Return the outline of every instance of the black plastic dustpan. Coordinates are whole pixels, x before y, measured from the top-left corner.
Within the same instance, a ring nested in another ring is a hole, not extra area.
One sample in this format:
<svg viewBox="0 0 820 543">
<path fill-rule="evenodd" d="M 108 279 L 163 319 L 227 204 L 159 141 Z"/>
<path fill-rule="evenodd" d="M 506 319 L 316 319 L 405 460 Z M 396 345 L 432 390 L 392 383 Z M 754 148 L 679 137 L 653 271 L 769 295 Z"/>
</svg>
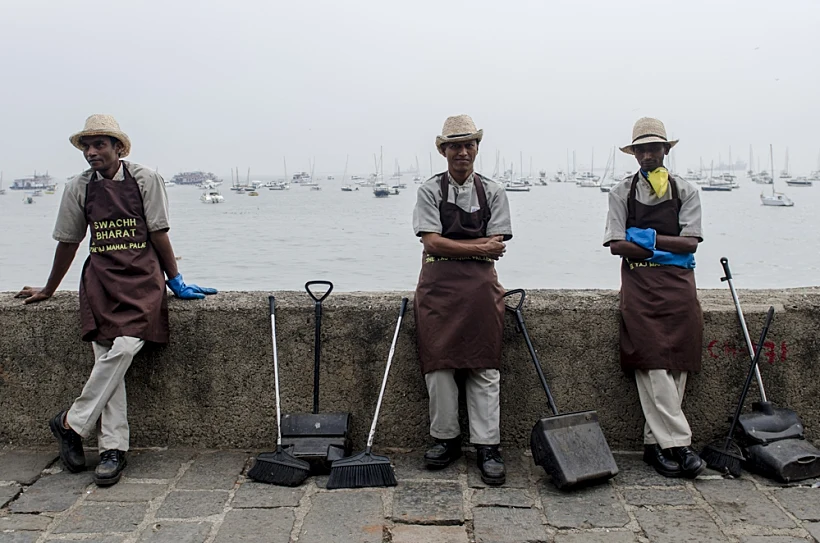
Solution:
<svg viewBox="0 0 820 543">
<path fill-rule="evenodd" d="M 752 412 L 740 415 L 738 422 L 739 439 L 745 458 L 744 467 L 748 470 L 782 482 L 791 482 L 820 477 L 820 450 L 805 439 L 803 423 L 800 417 L 794 410 L 775 406 L 768 400 L 759 368 L 754 367 L 761 401 L 752 403 Z M 720 259 L 725 274 L 720 281 L 727 282 L 734 302 L 738 318 L 748 350 L 749 356 L 754 357 L 755 350 L 751 340 L 746 322 L 734 284 L 728 258 L 724 257 Z"/>
<path fill-rule="evenodd" d="M 525 299 L 525 291 L 521 288 L 504 293 L 506 297 L 520 294 L 520 299 L 515 307 L 506 306 L 506 309 L 515 315 L 517 326 L 524 338 L 539 378 L 544 389 L 553 416 L 540 419 L 535 425 L 531 434 L 531 449 L 534 462 L 541 467 L 551 476 L 553 484 L 560 489 L 565 489 L 602 483 L 618 474 L 618 469 L 607 442 L 599 424 L 597 412 L 587 411 L 564 414 L 559 414 L 536 353 L 526 328 L 521 310 Z"/>
<path fill-rule="evenodd" d="M 332 291 L 334 285 L 328 281 L 310 281 L 305 284 L 305 289 L 315 303 L 314 381 L 312 413 L 283 414 L 281 424 L 282 442 L 288 453 L 295 457 L 310 462 L 312 473 L 328 473 L 333 461 L 349 456 L 351 451 L 350 431 L 351 413 L 319 413 L 319 391 L 322 303 Z M 328 289 L 320 296 L 315 295 L 310 287 L 324 284 Z"/>
</svg>

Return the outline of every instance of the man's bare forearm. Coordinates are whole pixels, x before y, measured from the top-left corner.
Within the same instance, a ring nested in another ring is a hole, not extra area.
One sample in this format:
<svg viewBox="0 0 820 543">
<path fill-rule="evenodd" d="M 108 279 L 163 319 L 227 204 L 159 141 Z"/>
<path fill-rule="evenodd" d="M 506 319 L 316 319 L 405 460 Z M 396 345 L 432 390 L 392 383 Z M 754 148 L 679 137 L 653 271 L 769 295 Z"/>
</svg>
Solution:
<svg viewBox="0 0 820 543">
<path fill-rule="evenodd" d="M 51 271 L 46 284 L 41 291 L 50 297 L 56 291 L 71 265 L 78 249 L 80 243 L 74 243 L 58 242 L 55 253 Z"/>
<path fill-rule="evenodd" d="M 619 240 L 610 242 L 610 248 L 611 254 L 638 260 L 645 260 L 653 256 L 653 252 L 643 248 L 635 243 L 623 240 Z"/>
<path fill-rule="evenodd" d="M 149 234 L 153 246 L 157 254 L 161 268 L 166 275 L 168 279 L 172 279 L 178 275 L 178 269 L 176 263 L 176 258 L 167 231 L 156 231 Z"/>
<path fill-rule="evenodd" d="M 677 254 L 682 254 L 695 253 L 698 246 L 698 239 L 694 237 L 668 236 L 661 235 L 656 235 L 656 248 L 659 250 L 666 251 Z"/>
<path fill-rule="evenodd" d="M 459 258 L 460 257 L 487 256 L 482 246 L 488 242 L 491 238 L 482 238 L 459 240 L 455 240 L 443 237 L 437 234 L 424 234 L 422 237 L 422 242 L 427 253 L 435 256 Z"/>
</svg>

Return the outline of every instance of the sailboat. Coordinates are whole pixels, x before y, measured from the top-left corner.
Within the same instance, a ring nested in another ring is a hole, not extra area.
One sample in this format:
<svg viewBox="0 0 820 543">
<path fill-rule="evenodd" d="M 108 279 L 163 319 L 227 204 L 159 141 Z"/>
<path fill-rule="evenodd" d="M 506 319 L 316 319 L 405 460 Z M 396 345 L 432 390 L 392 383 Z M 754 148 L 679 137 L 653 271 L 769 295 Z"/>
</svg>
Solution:
<svg viewBox="0 0 820 543">
<path fill-rule="evenodd" d="M 2 185 L 3 176 L 2 178 L 2 172 L 0 172 L 0 195 L 4 195 L 6 192 Z"/>
<path fill-rule="evenodd" d="M 707 184 L 701 186 L 701 191 L 718 192 L 731 192 L 732 188 L 731 183 L 725 180 L 722 174 L 719 174 L 716 178 L 713 174 L 713 161 L 710 166 L 710 173 Z M 723 162 L 719 160 L 719 162 Z"/>
<path fill-rule="evenodd" d="M 383 152 L 380 146 L 380 157 L 377 166 L 377 180 L 373 187 L 374 196 L 378 198 L 386 198 L 391 194 L 391 190 L 385 182 L 384 184 L 383 163 Z M 374 159 L 375 161 L 375 154 Z"/>
<path fill-rule="evenodd" d="M 414 183 L 418 184 L 422 184 L 423 182 L 423 178 L 421 177 L 420 172 L 419 164 L 417 154 L 415 158 L 416 160 L 416 174 L 413 179 Z"/>
<path fill-rule="evenodd" d="M 762 192 L 760 196 L 762 205 L 766 206 L 781 207 L 790 207 L 794 206 L 794 202 L 786 195 L 784 193 L 776 192 L 774 188 L 774 184 L 772 183 L 772 195 L 767 195 Z M 772 147 L 770 143 L 770 149 L 771 171 L 774 172 L 773 155 Z"/>
<path fill-rule="evenodd" d="M 816 181 L 820 181 L 820 155 L 818 155 L 818 169 L 812 172 L 809 178 L 811 180 Z M 0 194 L 2 193 L 2 189 L 0 189 Z"/>
<path fill-rule="evenodd" d="M 612 160 L 610 164 L 609 159 L 600 185 L 600 191 L 604 193 L 609 193 L 620 181 L 615 176 L 615 171 L 616 149 L 613 148 Z"/>
</svg>

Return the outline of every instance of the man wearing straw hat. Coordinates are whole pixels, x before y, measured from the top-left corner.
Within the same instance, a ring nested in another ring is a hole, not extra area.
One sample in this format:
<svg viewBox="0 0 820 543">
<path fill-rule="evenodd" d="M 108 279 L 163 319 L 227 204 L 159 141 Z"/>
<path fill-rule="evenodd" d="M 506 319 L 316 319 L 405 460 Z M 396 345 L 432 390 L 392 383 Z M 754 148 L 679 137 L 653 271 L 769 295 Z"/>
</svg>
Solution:
<svg viewBox="0 0 820 543">
<path fill-rule="evenodd" d="M 664 124 L 654 118 L 641 118 L 634 125 L 631 144 L 620 149 L 625 153 L 634 155 L 639 165 L 639 171 L 613 188 L 609 195 L 609 206 L 604 241 L 614 255 L 622 257 L 620 304 L 620 357 L 622 368 L 634 371 L 640 400 L 645 417 L 644 434 L 644 460 L 664 476 L 694 478 L 707 467 L 691 448 L 692 432 L 681 407 L 688 373 L 701 369 L 702 337 L 702 314 L 697 295 L 694 272 L 694 254 L 702 238 L 700 197 L 697 188 L 684 179 L 672 177 L 663 165 L 664 157 L 679 140 L 668 140 Z"/>
<path fill-rule="evenodd" d="M 68 409 L 57 414 L 50 422 L 50 429 L 58 441 L 61 460 L 70 472 L 85 470 L 85 460 L 82 442 L 100 422 L 98 441 L 101 455 L 93 480 L 100 486 L 116 484 L 126 464 L 125 452 L 130 448 L 124 376 L 134 357 L 147 342 L 165 344 L 169 336 L 165 273 L 169 278 L 167 284 L 178 298 L 199 299 L 217 291 L 185 284 L 179 272 L 168 234 L 169 222 L 167 199 L 163 179 L 156 173 L 138 164 L 121 160 L 130 154 L 131 141 L 110 115 L 92 115 L 86 121 L 84 129 L 68 138 L 82 152 L 90 168 L 67 182 L 59 210 L 53 236 L 58 243 L 50 275 L 44 288 L 25 287 L 18 295 L 27 304 L 46 300 L 53 295 L 69 268 L 80 244 L 90 228 L 89 256 L 83 267 L 79 291 L 82 338 L 92 343 L 96 361 L 81 394 Z"/>
<path fill-rule="evenodd" d="M 424 246 L 422 266 L 414 300 L 419 356 L 429 395 L 430 432 L 436 443 L 424 456 L 427 467 L 433 469 L 444 468 L 461 456 L 461 439 L 458 418 L 458 390 L 455 378 L 456 370 L 464 373 L 470 429 L 470 440 L 476 448 L 478 465 L 485 484 L 498 485 L 505 483 L 505 468 L 499 449 L 500 439 L 499 418 L 500 365 L 504 311 L 503 290 L 498 281 L 494 264 L 505 252 L 505 241 L 512 238 L 509 204 L 503 186 L 474 172 L 473 165 L 483 133 L 466 114 L 446 118 L 440 137 L 436 137 L 436 148 L 447 160 L 448 170 L 432 177 L 419 187 L 413 218 L 414 230 Z"/>
</svg>

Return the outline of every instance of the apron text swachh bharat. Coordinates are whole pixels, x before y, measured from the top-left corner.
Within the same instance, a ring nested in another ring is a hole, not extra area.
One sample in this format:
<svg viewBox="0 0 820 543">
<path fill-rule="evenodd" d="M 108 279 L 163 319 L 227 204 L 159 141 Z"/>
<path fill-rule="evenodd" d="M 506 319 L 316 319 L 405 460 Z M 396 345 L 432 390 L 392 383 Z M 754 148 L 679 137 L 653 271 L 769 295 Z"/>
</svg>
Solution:
<svg viewBox="0 0 820 543">
<path fill-rule="evenodd" d="M 501 356 L 504 309 L 503 297 L 504 291 L 499 283 L 492 259 L 479 257 L 465 258 L 446 258 L 424 253 L 422 266 L 414 300 L 419 356 L 423 373 L 445 369 L 499 369 Z M 479 175 L 473 177 L 480 209 L 470 214 L 448 200 L 449 183 L 448 174 L 443 173 L 440 182 L 442 199 L 439 210 L 442 227 L 442 236 L 451 239 L 473 239 L 485 237 L 490 214 L 485 191 Z"/>
<path fill-rule="evenodd" d="M 702 343 L 702 312 L 697 297 L 694 270 L 631 260 L 624 258 L 621 273 L 620 309 L 621 313 L 620 336 L 621 365 L 624 369 L 698 371 L 701 367 Z M 628 213 L 626 227 L 654 228 L 658 235 L 679 236 L 681 231 L 678 215 L 681 203 L 675 180 L 670 177 L 671 199 L 655 205 L 645 205 L 635 199 L 639 174 L 634 175 L 627 201 Z"/>
<path fill-rule="evenodd" d="M 150 241 L 140 189 L 136 181 L 123 164 L 124 181 L 101 179 L 95 171 L 87 187 L 85 213 L 91 236 L 88 258 L 84 264 L 79 291 L 83 339 L 87 341 L 110 340 L 120 336 L 130 336 L 157 343 L 167 343 L 169 335 L 166 287 L 157 255 Z"/>
</svg>

